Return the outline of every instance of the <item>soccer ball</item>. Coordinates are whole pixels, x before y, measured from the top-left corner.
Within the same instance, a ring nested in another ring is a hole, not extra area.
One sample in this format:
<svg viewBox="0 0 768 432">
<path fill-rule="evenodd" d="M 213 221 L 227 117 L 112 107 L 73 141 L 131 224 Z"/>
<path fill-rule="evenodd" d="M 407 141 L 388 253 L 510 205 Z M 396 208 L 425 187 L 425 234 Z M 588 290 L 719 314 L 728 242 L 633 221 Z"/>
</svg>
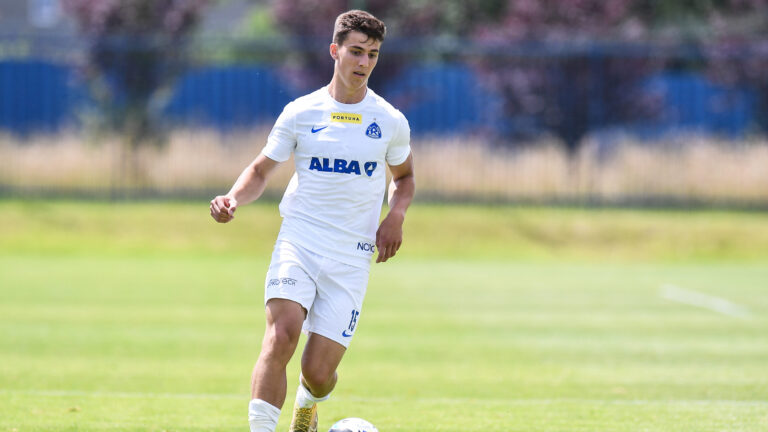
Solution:
<svg viewBox="0 0 768 432">
<path fill-rule="evenodd" d="M 378 432 L 378 429 L 368 421 L 358 418 L 347 418 L 341 420 L 337 422 L 330 428 L 329 432 Z"/>
</svg>

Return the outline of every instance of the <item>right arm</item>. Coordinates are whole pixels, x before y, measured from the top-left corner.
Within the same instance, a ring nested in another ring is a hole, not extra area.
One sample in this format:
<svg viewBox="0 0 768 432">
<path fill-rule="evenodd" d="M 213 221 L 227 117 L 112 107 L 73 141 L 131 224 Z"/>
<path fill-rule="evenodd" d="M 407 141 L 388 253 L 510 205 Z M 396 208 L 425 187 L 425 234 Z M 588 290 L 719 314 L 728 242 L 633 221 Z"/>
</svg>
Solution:
<svg viewBox="0 0 768 432">
<path fill-rule="evenodd" d="M 269 176 L 280 163 L 260 154 L 241 174 L 227 194 L 218 196 L 211 201 L 210 208 L 210 212 L 213 219 L 220 223 L 226 223 L 233 219 L 235 211 L 238 206 L 247 204 L 254 201 L 260 197 L 264 190 Z"/>
</svg>

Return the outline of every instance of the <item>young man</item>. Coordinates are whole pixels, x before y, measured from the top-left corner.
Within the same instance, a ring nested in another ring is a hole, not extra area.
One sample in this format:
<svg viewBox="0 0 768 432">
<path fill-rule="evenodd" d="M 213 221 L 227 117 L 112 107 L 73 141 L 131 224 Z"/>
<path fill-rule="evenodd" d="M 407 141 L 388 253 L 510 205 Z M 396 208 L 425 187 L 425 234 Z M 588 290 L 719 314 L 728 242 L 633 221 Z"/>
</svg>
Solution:
<svg viewBox="0 0 768 432">
<path fill-rule="evenodd" d="M 367 87 L 368 78 L 376 65 L 386 30 L 383 23 L 367 12 L 352 10 L 337 17 L 330 54 L 335 63 L 333 78 L 327 86 L 288 104 L 277 120 L 262 152 L 243 172 L 228 193 L 211 200 L 210 213 L 217 222 L 226 223 L 233 219 L 236 208 L 259 198 L 273 169 L 294 154 L 296 171 L 279 206 L 283 221 L 265 283 L 266 329 L 260 354 L 252 374 L 252 399 L 249 406 L 249 421 L 252 432 L 274 432 L 286 395 L 286 367 L 295 350 L 303 326 L 308 335 L 301 362 L 301 373 L 290 431 L 317 431 L 317 403 L 328 398 L 337 381 L 336 370 L 353 336 L 359 320 L 373 254 L 378 250 L 377 262 L 385 262 L 396 254 L 401 245 L 403 220 L 415 190 L 409 126 L 404 116 Z M 378 224 L 386 184 L 385 163 L 392 173 L 388 215 Z"/>
</svg>

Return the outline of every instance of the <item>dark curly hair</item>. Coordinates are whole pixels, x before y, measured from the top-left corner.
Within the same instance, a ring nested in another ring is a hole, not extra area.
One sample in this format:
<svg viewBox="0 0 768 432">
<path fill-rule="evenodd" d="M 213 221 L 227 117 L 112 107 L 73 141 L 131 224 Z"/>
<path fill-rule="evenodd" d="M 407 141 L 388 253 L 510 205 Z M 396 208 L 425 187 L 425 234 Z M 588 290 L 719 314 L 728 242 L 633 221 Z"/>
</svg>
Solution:
<svg viewBox="0 0 768 432">
<path fill-rule="evenodd" d="M 349 33 L 353 31 L 358 31 L 375 40 L 383 41 L 386 33 L 386 27 L 384 23 L 369 13 L 361 10 L 350 10 L 338 16 L 334 24 L 333 43 L 341 46 Z"/>
</svg>

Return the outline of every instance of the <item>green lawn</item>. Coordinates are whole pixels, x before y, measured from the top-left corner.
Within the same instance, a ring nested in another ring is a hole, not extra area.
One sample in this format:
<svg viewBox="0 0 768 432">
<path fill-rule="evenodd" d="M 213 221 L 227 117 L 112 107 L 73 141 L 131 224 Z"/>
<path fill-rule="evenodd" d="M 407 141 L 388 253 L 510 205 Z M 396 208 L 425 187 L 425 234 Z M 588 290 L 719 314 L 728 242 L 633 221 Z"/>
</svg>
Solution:
<svg viewBox="0 0 768 432">
<path fill-rule="evenodd" d="M 358 333 L 340 369 L 340 382 L 331 400 L 320 406 L 321 431 L 341 417 L 358 416 L 374 422 L 381 432 L 409 431 L 768 431 L 768 213 L 601 210 L 416 205 L 409 214 L 404 249 L 393 261 L 374 266 Z M 274 203 L 241 208 L 233 225 L 216 225 L 207 215 L 207 203 L 156 203 L 124 204 L 0 201 L 0 382 L 0 431 L 245 431 L 250 370 L 258 352 L 263 326 L 263 280 L 279 219 Z M 287 430 L 298 371 L 298 355 L 290 365 L 289 396 L 278 430 Z"/>
</svg>

